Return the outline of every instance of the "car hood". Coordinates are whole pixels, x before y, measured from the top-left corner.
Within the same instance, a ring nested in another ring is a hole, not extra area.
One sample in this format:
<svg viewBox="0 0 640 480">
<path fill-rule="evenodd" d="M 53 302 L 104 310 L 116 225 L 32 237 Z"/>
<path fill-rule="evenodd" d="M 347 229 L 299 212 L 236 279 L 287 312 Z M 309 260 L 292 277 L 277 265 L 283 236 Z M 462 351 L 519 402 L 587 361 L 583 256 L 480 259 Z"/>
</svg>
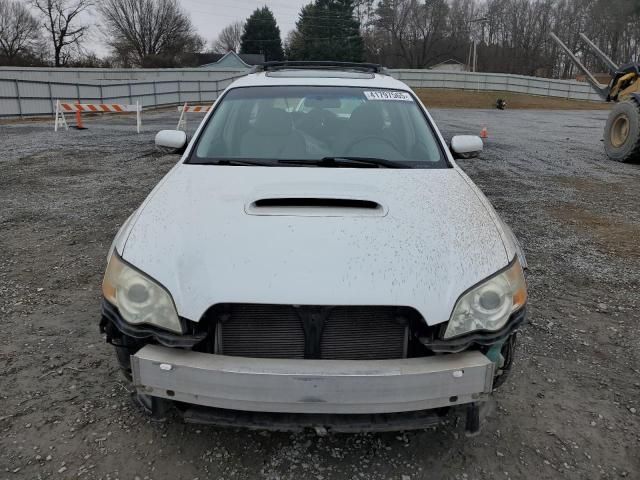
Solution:
<svg viewBox="0 0 640 480">
<path fill-rule="evenodd" d="M 382 305 L 414 307 L 431 326 L 448 320 L 458 297 L 469 288 L 507 265 L 510 260 L 489 208 L 456 169 L 397 169 L 215 166 L 182 164 L 173 169 L 142 205 L 124 243 L 123 258 L 165 286 L 172 295 L 180 316 L 197 322 L 211 305 L 222 303 L 296 304 L 311 305 Z M 364 200 L 373 203 L 361 205 L 309 204 L 308 199 Z M 279 206 L 254 202 L 264 200 L 292 199 Z"/>
</svg>

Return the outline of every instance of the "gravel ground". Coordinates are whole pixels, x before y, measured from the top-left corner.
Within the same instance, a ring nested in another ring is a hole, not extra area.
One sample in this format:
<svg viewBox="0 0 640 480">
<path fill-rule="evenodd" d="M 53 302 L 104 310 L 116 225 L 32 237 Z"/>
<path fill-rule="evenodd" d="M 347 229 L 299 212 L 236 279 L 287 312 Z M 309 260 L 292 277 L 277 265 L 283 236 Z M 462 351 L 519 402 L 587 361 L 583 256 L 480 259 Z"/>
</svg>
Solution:
<svg viewBox="0 0 640 480">
<path fill-rule="evenodd" d="M 461 162 L 521 239 L 530 262 L 530 323 L 522 332 L 512 377 L 495 396 L 497 408 L 477 437 L 465 438 L 462 424 L 454 420 L 438 428 L 403 434 L 369 434 L 351 435 L 279 434 L 187 425 L 174 418 L 162 423 L 151 422 L 129 403 L 129 387 L 119 373 L 112 351 L 98 332 L 100 286 L 107 250 L 118 227 L 178 158 L 156 153 L 151 143 L 156 130 L 175 127 L 176 112 L 146 114 L 143 134 L 135 135 L 133 118 L 88 119 L 89 130 L 54 133 L 51 123 L 25 123 L 0 126 L 0 479 L 79 478 L 102 479 L 375 479 L 589 479 L 640 478 L 640 355 L 639 351 L 640 219 L 640 165 L 618 164 L 605 159 L 600 137 L 607 112 L 595 111 L 434 110 L 434 116 L 447 137 L 456 133 L 477 133 L 486 125 L 490 135 L 483 158 Z"/>
</svg>

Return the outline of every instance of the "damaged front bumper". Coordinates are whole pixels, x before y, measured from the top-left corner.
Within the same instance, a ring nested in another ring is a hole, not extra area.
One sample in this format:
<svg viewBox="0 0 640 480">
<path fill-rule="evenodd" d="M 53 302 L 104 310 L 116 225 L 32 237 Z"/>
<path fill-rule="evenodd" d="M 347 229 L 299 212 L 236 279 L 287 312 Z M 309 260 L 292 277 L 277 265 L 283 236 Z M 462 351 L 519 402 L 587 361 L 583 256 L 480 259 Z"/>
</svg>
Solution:
<svg viewBox="0 0 640 480">
<path fill-rule="evenodd" d="M 524 310 L 517 313 L 503 330 L 494 333 L 484 332 L 447 342 L 421 337 L 419 342 L 440 354 L 392 360 L 303 360 L 252 358 L 218 355 L 202 350 L 198 345 L 205 340 L 205 333 L 193 329 L 181 336 L 146 326 L 132 326 L 123 321 L 115 308 L 104 302 L 101 327 L 110 342 L 121 352 L 121 365 L 132 377 L 139 402 L 151 413 L 155 414 L 157 405 L 177 406 L 186 422 L 292 431 L 310 427 L 326 428 L 336 432 L 369 431 L 392 431 L 424 428 L 441 422 L 449 407 L 465 407 L 467 414 L 467 431 L 478 432 L 481 409 L 486 408 L 491 391 L 496 388 L 510 366 L 516 331 L 526 318 Z"/>
<path fill-rule="evenodd" d="M 438 338 L 420 337 L 419 340 L 424 346 L 433 352 L 441 354 L 444 353 L 456 353 L 464 351 L 473 346 L 490 347 L 500 347 L 513 336 L 526 321 L 526 308 L 523 308 L 514 313 L 504 327 L 497 331 L 479 331 L 470 333 L 453 339 L 443 340 Z"/>
<path fill-rule="evenodd" d="M 148 345 L 131 357 L 134 384 L 140 394 L 214 408 L 259 412 L 315 414 L 377 414 L 407 412 L 440 408 L 486 400 L 492 389 L 495 364 L 482 353 L 475 351 L 439 356 L 394 360 L 367 361 L 305 360 L 258 359 L 226 356 Z"/>
</svg>

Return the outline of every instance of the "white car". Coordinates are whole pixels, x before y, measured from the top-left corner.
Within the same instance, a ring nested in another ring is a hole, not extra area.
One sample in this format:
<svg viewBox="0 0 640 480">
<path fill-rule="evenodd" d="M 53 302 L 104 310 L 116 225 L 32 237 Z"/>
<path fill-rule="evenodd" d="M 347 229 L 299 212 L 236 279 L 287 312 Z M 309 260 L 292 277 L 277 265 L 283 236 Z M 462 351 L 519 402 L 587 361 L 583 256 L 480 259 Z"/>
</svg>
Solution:
<svg viewBox="0 0 640 480">
<path fill-rule="evenodd" d="M 453 407 L 465 405 L 469 431 L 478 431 L 480 407 L 511 366 L 517 330 L 524 321 L 527 295 L 524 273 L 526 262 L 515 237 L 477 187 L 455 163 L 454 156 L 476 156 L 483 147 L 479 137 L 457 136 L 447 145 L 424 106 L 410 88 L 373 64 L 268 63 L 260 70 L 236 81 L 221 95 L 190 141 L 183 131 L 161 131 L 155 144 L 184 152 L 181 159 L 119 230 L 111 249 L 103 285 L 102 330 L 115 348 L 121 367 L 133 381 L 139 402 L 155 415 L 174 404 L 187 421 L 291 430 L 312 427 L 339 431 L 425 428 Z"/>
</svg>

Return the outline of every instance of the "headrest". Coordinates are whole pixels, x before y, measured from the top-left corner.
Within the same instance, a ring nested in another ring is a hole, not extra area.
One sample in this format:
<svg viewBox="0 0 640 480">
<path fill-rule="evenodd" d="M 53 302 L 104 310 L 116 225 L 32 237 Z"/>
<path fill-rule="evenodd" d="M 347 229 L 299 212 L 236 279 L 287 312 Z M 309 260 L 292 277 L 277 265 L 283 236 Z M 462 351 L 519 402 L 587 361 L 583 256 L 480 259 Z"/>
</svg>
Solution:
<svg viewBox="0 0 640 480">
<path fill-rule="evenodd" d="M 352 112 L 349 122 L 349 126 L 352 131 L 370 135 L 374 135 L 380 132 L 384 129 L 384 118 L 380 106 L 372 102 L 368 102 L 361 105 Z"/>
<path fill-rule="evenodd" d="M 291 133 L 293 126 L 290 114 L 281 109 L 263 106 L 263 107 L 259 109 L 254 126 L 257 132 L 263 135 L 285 136 Z"/>
</svg>

